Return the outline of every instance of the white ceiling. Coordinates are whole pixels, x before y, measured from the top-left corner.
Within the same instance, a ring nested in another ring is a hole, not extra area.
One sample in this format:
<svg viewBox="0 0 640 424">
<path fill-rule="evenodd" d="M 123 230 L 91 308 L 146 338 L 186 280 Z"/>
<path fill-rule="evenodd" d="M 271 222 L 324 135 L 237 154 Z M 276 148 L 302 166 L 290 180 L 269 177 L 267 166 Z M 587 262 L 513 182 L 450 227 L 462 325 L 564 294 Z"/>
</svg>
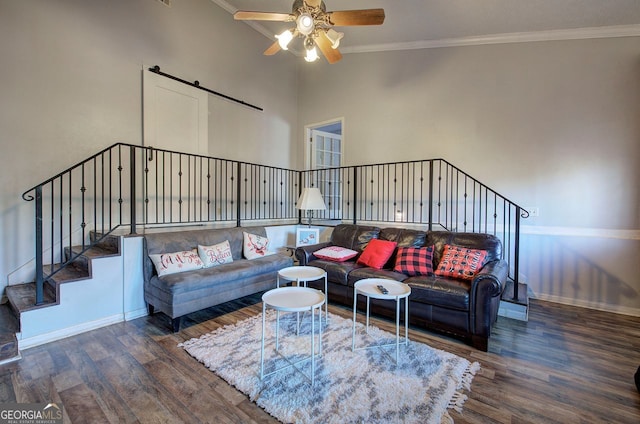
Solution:
<svg viewBox="0 0 640 424">
<path fill-rule="evenodd" d="M 384 8 L 386 17 L 383 26 L 345 27 L 335 28 L 345 33 L 340 46 L 341 53 L 481 44 L 559 39 L 593 38 L 617 36 L 640 36 L 640 0 L 347 0 L 325 0 L 327 11 L 375 8 Z M 292 0 L 211 0 L 232 14 L 237 10 L 291 12 Z M 251 21 L 249 25 L 274 41 L 273 35 L 291 27 L 290 23 Z M 269 40 L 265 40 L 265 48 L 270 45 Z M 247 24 L 239 21 L 238 25 Z"/>
</svg>

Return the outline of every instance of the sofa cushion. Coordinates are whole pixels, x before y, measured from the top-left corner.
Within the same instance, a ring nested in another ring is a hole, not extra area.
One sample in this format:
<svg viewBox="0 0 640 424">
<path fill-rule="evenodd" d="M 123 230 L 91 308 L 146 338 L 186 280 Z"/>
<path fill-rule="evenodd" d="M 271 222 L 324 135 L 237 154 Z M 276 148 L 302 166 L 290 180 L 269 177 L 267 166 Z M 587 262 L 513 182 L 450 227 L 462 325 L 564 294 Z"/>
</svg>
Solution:
<svg viewBox="0 0 640 424">
<path fill-rule="evenodd" d="M 458 280 L 433 276 L 418 276 L 406 278 L 403 282 L 411 287 L 412 290 L 409 301 L 441 306 L 439 307 L 450 308 L 466 311 L 469 311 L 470 299 L 470 282 L 465 280 Z"/>
<path fill-rule="evenodd" d="M 205 267 L 217 266 L 223 264 L 233 262 L 233 259 L 229 242 L 230 241 L 226 240 L 224 242 L 209 246 L 198 245 L 198 253 Z"/>
<path fill-rule="evenodd" d="M 382 269 L 394 252 L 397 244 L 398 243 L 389 241 L 376 239 L 372 239 L 367 245 L 357 261 L 356 263 L 378 269 Z"/>
<path fill-rule="evenodd" d="M 204 265 L 198 254 L 196 249 L 195 249 L 185 251 L 171 252 L 149 255 L 156 269 L 157 274 L 161 276 L 193 270 L 202 269 Z"/>
<path fill-rule="evenodd" d="M 445 245 L 441 260 L 435 272 L 436 275 L 446 277 L 463 279 L 468 280 L 472 280 L 477 272 L 481 269 L 485 262 L 487 256 L 487 252 L 483 250 L 475 249 L 452 245 Z"/>
<path fill-rule="evenodd" d="M 243 254 L 245 258 L 250 260 L 271 255 L 275 253 L 274 251 L 269 251 L 269 242 L 268 238 L 259 235 L 243 232 Z"/>
<path fill-rule="evenodd" d="M 347 224 L 340 224 L 333 229 L 331 236 L 330 243 L 333 245 L 340 246 L 354 250 L 358 252 L 362 252 L 370 240 L 378 238 L 380 229 L 376 227 Z"/>
<path fill-rule="evenodd" d="M 424 231 L 399 228 L 382 228 L 378 237 L 382 240 L 386 240 L 396 242 L 398 247 L 421 247 L 425 245 L 427 233 Z"/>
<path fill-rule="evenodd" d="M 433 257 L 433 246 L 432 246 L 418 248 L 414 247 L 399 247 L 397 250 L 394 271 L 406 274 L 409 276 L 426 275 L 433 275 L 433 267 L 432 263 Z"/>
<path fill-rule="evenodd" d="M 353 286 L 357 281 L 368 278 L 384 278 L 402 282 L 408 278 L 407 275 L 390 270 L 384 269 L 377 269 L 369 267 L 365 267 L 361 268 L 358 268 L 351 271 L 348 276 L 348 285 Z"/>
<path fill-rule="evenodd" d="M 403 247 L 416 247 L 416 248 L 425 246 L 427 233 L 424 231 L 400 228 L 381 228 L 379 238 L 383 240 L 387 240 L 396 242 L 398 248 Z M 397 251 L 392 254 L 392 255 L 384 268 L 393 268 L 395 264 Z"/>
<path fill-rule="evenodd" d="M 207 246 L 217 244 L 228 240 L 230 245 L 233 259 L 235 260 L 242 259 L 243 237 L 243 232 L 247 232 L 266 237 L 266 229 L 261 226 L 254 226 L 250 227 L 240 227 L 214 228 L 195 230 L 173 231 L 145 234 L 143 245 L 144 255 L 143 274 L 146 282 L 156 273 L 155 268 L 149 255 L 154 254 L 158 254 L 195 249 L 199 245 L 203 245 Z"/>
<path fill-rule="evenodd" d="M 322 260 L 313 260 L 306 265 L 320 268 L 326 271 L 328 281 L 343 285 L 348 285 L 348 276 L 353 270 L 364 267 L 363 265 L 357 264 L 353 261 L 337 262 Z"/>
<path fill-rule="evenodd" d="M 358 252 L 350 249 L 339 246 L 328 246 L 313 252 L 313 255 L 321 259 L 338 262 L 343 262 L 353 258 L 358 255 Z"/>
</svg>

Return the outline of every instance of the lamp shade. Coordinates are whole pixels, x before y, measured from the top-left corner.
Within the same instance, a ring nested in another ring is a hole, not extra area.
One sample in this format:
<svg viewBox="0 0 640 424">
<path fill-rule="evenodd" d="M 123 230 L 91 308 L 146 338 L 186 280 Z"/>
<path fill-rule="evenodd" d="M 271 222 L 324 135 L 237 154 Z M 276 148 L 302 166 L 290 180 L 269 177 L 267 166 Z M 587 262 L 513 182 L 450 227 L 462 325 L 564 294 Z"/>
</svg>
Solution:
<svg viewBox="0 0 640 424">
<path fill-rule="evenodd" d="M 321 192 L 318 188 L 305 187 L 296 204 L 296 208 L 302 210 L 325 210 L 326 208 Z"/>
</svg>

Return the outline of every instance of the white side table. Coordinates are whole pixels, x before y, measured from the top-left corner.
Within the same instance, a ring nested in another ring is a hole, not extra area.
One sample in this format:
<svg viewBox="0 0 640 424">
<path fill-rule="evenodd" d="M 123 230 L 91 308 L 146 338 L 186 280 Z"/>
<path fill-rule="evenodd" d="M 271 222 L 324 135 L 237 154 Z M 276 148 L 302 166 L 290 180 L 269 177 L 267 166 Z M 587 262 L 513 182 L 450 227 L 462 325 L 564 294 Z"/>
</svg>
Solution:
<svg viewBox="0 0 640 424">
<path fill-rule="evenodd" d="M 398 363 L 399 344 L 408 345 L 408 298 L 411 292 L 411 288 L 406 284 L 392 280 L 377 278 L 369 278 L 358 281 L 354 284 L 353 328 L 352 329 L 352 351 L 377 347 L 381 348 L 395 345 L 396 349 L 395 361 Z M 386 300 L 395 300 L 396 304 L 396 342 L 392 344 L 365 346 L 367 347 L 356 348 L 355 343 L 355 337 L 357 317 L 357 298 L 358 294 L 366 296 L 366 329 L 367 335 L 369 330 L 370 304 L 370 298 Z M 400 317 L 400 300 L 405 299 L 405 331 L 404 340 L 401 344 L 399 335 Z M 389 293 L 384 294 L 377 286 L 382 285 Z"/>
<path fill-rule="evenodd" d="M 263 294 L 262 327 L 260 379 L 290 367 L 292 366 L 303 374 L 295 365 L 304 361 L 311 360 L 311 376 L 310 380 L 312 385 L 314 384 L 315 374 L 315 360 L 316 356 L 315 339 L 316 334 L 315 325 L 316 316 L 315 312 L 318 311 L 318 336 L 319 340 L 318 355 L 322 355 L 322 328 L 321 307 L 326 301 L 325 295 L 320 291 L 315 289 L 303 287 L 284 287 L 270 290 Z M 280 355 L 290 364 L 267 374 L 264 373 L 264 359 L 266 312 L 267 306 L 276 310 L 275 349 L 279 355 L 279 322 L 280 312 L 298 312 L 311 311 L 311 353 L 310 357 L 304 358 L 295 362 L 291 362 L 286 356 Z"/>
<path fill-rule="evenodd" d="M 324 292 L 326 300 L 325 303 L 325 323 L 328 316 L 328 302 L 327 279 L 327 275 L 326 271 L 318 267 L 306 266 L 293 266 L 284 268 L 278 271 L 277 278 L 277 287 L 280 287 L 280 280 L 296 282 L 299 287 L 301 283 L 305 287 L 307 286 L 307 282 L 311 281 L 315 281 L 320 279 L 324 279 Z"/>
</svg>

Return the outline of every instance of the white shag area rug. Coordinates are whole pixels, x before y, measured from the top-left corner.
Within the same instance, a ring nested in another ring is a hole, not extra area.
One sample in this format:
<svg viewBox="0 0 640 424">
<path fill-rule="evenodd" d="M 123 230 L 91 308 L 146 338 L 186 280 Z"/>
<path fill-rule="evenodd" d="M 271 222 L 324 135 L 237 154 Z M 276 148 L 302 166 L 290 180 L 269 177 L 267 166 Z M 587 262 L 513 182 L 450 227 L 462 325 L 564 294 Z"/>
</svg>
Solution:
<svg viewBox="0 0 640 424">
<path fill-rule="evenodd" d="M 473 377 L 480 368 L 480 364 L 411 340 L 407 346 L 400 345 L 399 365 L 395 364 L 395 346 L 352 351 L 352 321 L 330 313 L 327 326 L 323 325 L 323 354 L 316 358 L 315 384 L 311 386 L 310 380 L 300 372 L 310 376 L 311 360 L 298 364 L 299 371 L 291 367 L 260 380 L 260 362 L 262 314 L 179 344 L 191 355 L 247 396 L 274 417 L 286 423 L 452 423 L 450 408 L 461 412 L 466 396 L 462 391 L 469 390 Z M 310 316 L 308 312 L 302 319 L 300 335 L 296 335 L 295 314 L 281 314 L 279 339 L 280 353 L 293 361 L 310 355 Z M 265 351 L 265 374 L 289 364 L 275 350 L 275 312 L 271 310 L 267 312 Z M 395 335 L 370 326 L 369 335 L 365 333 L 364 324 L 358 323 L 356 333 L 356 347 L 375 344 L 395 343 Z M 365 319 L 360 313 L 358 319 Z"/>
</svg>

